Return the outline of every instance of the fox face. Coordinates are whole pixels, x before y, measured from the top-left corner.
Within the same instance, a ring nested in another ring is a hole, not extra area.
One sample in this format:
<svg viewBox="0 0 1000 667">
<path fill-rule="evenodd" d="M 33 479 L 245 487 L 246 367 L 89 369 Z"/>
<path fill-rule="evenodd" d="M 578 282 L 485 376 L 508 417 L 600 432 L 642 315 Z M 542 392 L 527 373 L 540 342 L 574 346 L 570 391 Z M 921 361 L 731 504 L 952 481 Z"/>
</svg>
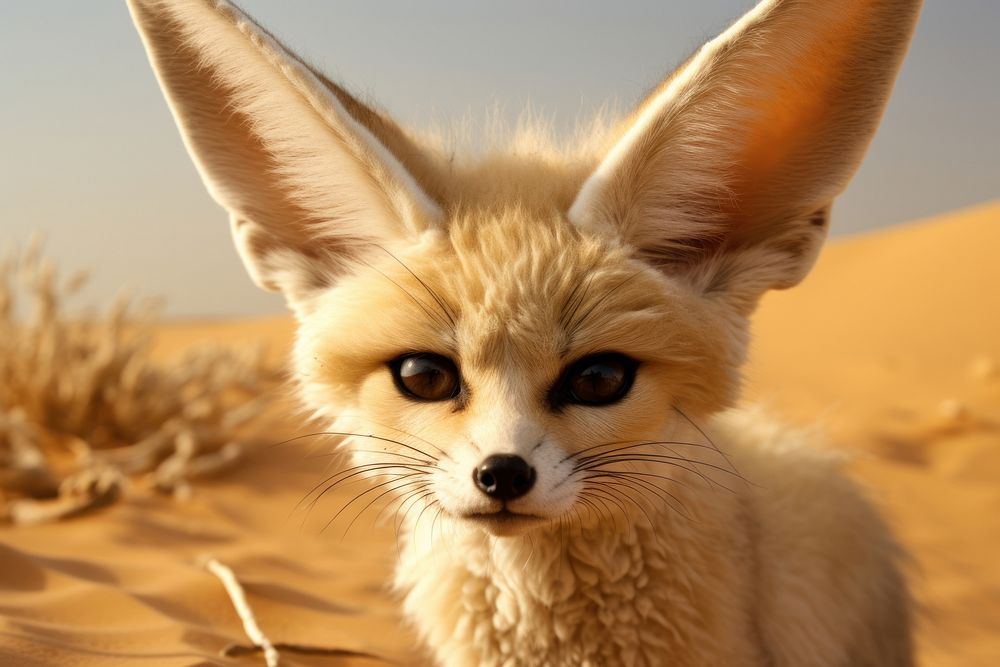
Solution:
<svg viewBox="0 0 1000 667">
<path fill-rule="evenodd" d="M 306 403 L 335 422 L 334 431 L 381 435 L 385 440 L 352 437 L 356 465 L 394 473 L 401 491 L 419 489 L 449 517 L 465 519 L 489 531 L 504 534 L 558 519 L 572 512 L 593 473 L 584 466 L 613 443 L 624 445 L 660 440 L 676 416 L 672 406 L 700 415 L 722 407 L 733 394 L 740 351 L 717 313 L 688 288 L 633 257 L 621 243 L 580 232 L 554 211 L 547 219 L 514 210 L 487 221 L 480 217 L 454 222 L 447 233 L 430 233 L 411 248 L 387 249 L 382 257 L 321 295 L 303 320 L 295 359 Z"/>
<path fill-rule="evenodd" d="M 875 130 L 917 15 L 918 2 L 767 0 L 697 52 L 652 92 L 623 123 L 608 127 L 594 149 L 554 154 L 544 147 L 464 162 L 408 133 L 305 63 L 229 2 L 204 0 L 130 0 L 129 4 L 183 137 L 213 197 L 228 210 L 236 244 L 252 278 L 262 287 L 283 292 L 300 323 L 294 361 L 304 402 L 347 437 L 358 471 L 383 475 L 386 492 L 398 492 L 463 524 L 501 535 L 536 529 L 603 500 L 588 495 L 599 475 L 639 492 L 660 488 L 650 480 L 688 474 L 689 455 L 662 447 L 699 445 L 671 437 L 678 427 L 732 404 L 738 389 L 750 315 L 764 290 L 793 286 L 806 275 L 827 232 L 830 202 L 846 186 Z"/>
</svg>

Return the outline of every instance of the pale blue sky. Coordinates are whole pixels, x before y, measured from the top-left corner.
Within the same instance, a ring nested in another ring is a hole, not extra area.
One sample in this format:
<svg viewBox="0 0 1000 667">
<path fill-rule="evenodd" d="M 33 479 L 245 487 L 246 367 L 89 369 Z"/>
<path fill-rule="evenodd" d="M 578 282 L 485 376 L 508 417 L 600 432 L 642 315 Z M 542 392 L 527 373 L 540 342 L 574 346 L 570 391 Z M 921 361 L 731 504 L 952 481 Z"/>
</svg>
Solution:
<svg viewBox="0 0 1000 667">
<path fill-rule="evenodd" d="M 49 250 L 67 269 L 93 268 L 97 276 L 87 298 L 99 302 L 125 284 L 137 295 L 166 295 L 170 314 L 183 317 L 252 314 L 280 311 L 281 300 L 254 289 L 244 275 L 229 240 L 225 214 L 206 195 L 173 126 L 123 2 L 112 0 L 3 1 L 0 15 L 0 243 L 24 241 L 34 229 L 46 232 Z M 685 56 L 753 4 L 746 0 L 503 1 L 438 0 L 381 2 L 358 0 L 244 0 L 241 5 L 292 47 L 353 90 L 372 97 L 404 123 L 420 127 L 465 116 L 481 117 L 498 102 L 513 117 L 528 103 L 552 117 L 563 128 L 610 100 L 632 103 Z M 833 234 L 845 234 L 905 221 L 1000 197 L 1000 3 L 996 0 L 929 0 L 881 129 L 860 172 L 834 208 Z"/>
</svg>

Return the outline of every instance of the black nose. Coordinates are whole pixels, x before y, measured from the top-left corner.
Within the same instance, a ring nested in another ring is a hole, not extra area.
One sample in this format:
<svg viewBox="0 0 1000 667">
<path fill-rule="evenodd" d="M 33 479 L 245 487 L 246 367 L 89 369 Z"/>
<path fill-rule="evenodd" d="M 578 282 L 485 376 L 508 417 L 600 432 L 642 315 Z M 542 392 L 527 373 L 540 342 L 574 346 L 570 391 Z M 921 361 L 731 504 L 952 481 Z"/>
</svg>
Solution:
<svg viewBox="0 0 1000 667">
<path fill-rule="evenodd" d="M 521 456 L 511 455 L 494 455 L 485 459 L 476 469 L 473 476 L 478 488 L 489 497 L 501 500 L 512 500 L 523 496 L 529 492 L 535 482 L 536 472 Z"/>
</svg>

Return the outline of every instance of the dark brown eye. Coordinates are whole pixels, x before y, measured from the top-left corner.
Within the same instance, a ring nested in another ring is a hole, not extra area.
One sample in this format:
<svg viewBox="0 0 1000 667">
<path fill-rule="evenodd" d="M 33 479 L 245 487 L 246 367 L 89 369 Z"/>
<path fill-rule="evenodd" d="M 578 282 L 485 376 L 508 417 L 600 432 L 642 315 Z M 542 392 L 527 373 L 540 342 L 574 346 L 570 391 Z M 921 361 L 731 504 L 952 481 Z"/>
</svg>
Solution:
<svg viewBox="0 0 1000 667">
<path fill-rule="evenodd" d="M 596 406 L 611 404 L 623 398 L 628 392 L 634 380 L 637 362 L 625 355 L 614 353 L 603 353 L 586 357 L 574 363 L 565 374 L 557 397 L 557 402 Z"/>
<path fill-rule="evenodd" d="M 397 388 L 405 395 L 422 401 L 439 401 L 452 399 L 458 396 L 460 388 L 459 373 L 454 363 L 446 357 L 429 353 L 416 353 L 397 358 L 389 363 Z"/>
</svg>

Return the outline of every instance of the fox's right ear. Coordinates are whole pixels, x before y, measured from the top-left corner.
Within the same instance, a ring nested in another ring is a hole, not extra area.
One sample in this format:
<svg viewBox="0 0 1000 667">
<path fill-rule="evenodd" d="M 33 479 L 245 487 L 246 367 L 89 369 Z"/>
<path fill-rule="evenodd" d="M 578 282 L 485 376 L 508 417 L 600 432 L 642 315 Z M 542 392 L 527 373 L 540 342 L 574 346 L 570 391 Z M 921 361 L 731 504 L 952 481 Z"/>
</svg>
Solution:
<svg viewBox="0 0 1000 667">
<path fill-rule="evenodd" d="M 129 8 L 186 145 L 212 197 L 228 211 L 237 248 L 253 280 L 263 288 L 282 292 L 292 307 L 299 310 L 312 292 L 328 285 L 369 248 L 415 236 L 437 225 L 441 215 L 438 204 L 419 186 L 398 155 L 409 162 L 420 160 L 415 148 L 394 124 L 368 109 L 310 68 L 236 7 L 222 0 L 128 0 Z"/>
</svg>

